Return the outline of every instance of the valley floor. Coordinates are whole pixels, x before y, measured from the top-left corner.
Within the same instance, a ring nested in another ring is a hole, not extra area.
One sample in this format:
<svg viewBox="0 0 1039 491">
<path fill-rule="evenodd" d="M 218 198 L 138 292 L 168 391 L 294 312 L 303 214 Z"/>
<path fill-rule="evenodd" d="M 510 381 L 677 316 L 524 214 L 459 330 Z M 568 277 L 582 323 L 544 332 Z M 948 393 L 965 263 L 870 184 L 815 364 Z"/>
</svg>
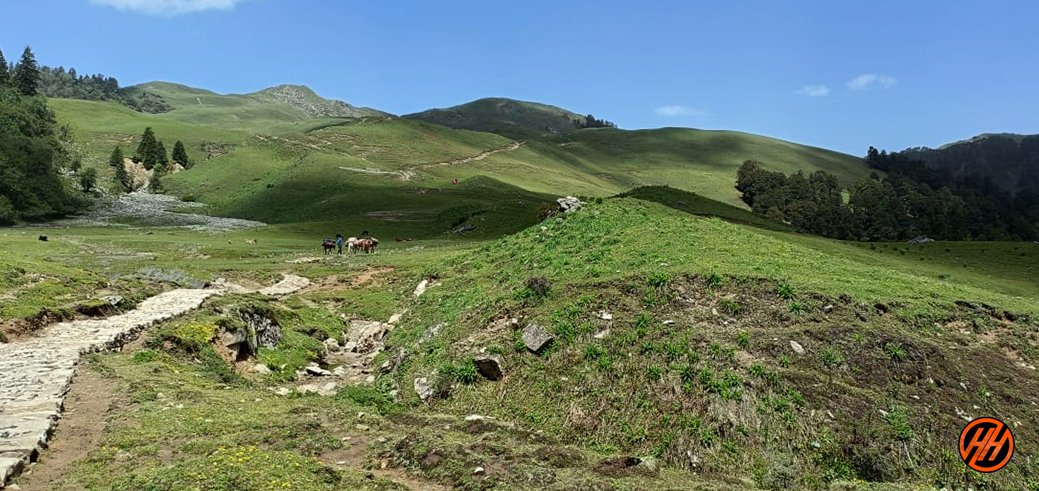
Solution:
<svg viewBox="0 0 1039 491">
<path fill-rule="evenodd" d="M 322 255 L 319 238 L 280 226 L 216 232 L 149 226 L 16 228 L 0 231 L 1 317 L 7 338 L 0 355 L 52 339 L 64 365 L 48 407 L 55 411 L 73 369 L 76 374 L 50 447 L 12 483 L 24 489 L 962 489 L 1021 489 L 1039 477 L 1028 442 L 1039 436 L 1033 405 L 1039 403 L 1037 293 L 1033 279 L 1039 256 L 1028 244 L 960 243 L 859 245 L 735 225 L 629 199 L 619 198 L 493 242 L 427 241 L 388 243 L 376 255 Z M 951 439 L 967 415 L 995 414 L 1012 422 L 1022 446 L 1007 470 L 990 476 L 965 474 Z M 182 290 L 224 294 L 117 329 L 121 333 L 149 325 L 136 340 L 109 332 L 100 343 L 121 349 L 78 358 L 88 326 L 111 326 Z M 487 381 L 472 362 L 474 356 L 500 356 L 505 377 Z M 551 347 L 533 354 L 521 335 L 532 324 L 555 339 Z M 284 289 L 259 291 L 288 274 L 309 279 Z M 546 292 L 530 288 L 532 277 L 546 278 Z M 33 373 L 42 358 L 30 357 L 22 362 Z M 6 392 L 14 370 L 0 369 Z M 0 418 L 16 417 L 8 400 Z"/>
</svg>

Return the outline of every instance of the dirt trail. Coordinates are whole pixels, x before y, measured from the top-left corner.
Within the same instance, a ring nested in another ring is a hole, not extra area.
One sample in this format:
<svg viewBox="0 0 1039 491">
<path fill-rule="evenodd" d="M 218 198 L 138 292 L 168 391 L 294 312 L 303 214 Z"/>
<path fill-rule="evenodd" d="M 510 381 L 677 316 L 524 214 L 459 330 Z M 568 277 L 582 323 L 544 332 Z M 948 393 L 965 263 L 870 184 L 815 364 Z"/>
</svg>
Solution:
<svg viewBox="0 0 1039 491">
<path fill-rule="evenodd" d="M 444 166 L 458 165 L 483 160 L 490 156 L 498 153 L 515 151 L 521 147 L 526 142 L 520 141 L 515 141 L 508 145 L 498 148 L 485 151 L 475 156 L 467 157 L 429 164 L 425 164 L 414 167 L 414 169 L 425 169 Z"/>
<path fill-rule="evenodd" d="M 134 339 L 140 331 L 151 325 L 174 318 L 197 308 L 208 298 L 228 292 L 229 288 L 177 289 L 144 300 L 133 311 L 103 319 L 77 320 L 55 324 L 44 329 L 36 336 L 0 345 L 0 487 L 29 463 L 35 461 L 48 442 L 61 414 L 81 354 L 117 348 Z M 272 295 L 283 295 L 307 286 L 310 280 L 288 274 L 281 282 L 260 292 Z"/>
</svg>

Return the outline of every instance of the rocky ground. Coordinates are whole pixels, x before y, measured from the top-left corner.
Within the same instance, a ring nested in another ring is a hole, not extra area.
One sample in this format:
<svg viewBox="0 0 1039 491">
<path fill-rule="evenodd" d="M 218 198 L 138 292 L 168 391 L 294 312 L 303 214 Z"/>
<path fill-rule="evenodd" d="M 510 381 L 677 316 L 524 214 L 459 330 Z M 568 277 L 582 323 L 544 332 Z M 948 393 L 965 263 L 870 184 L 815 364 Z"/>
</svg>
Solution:
<svg viewBox="0 0 1039 491">
<path fill-rule="evenodd" d="M 174 211 L 178 209 L 205 207 L 202 203 L 186 202 L 174 196 L 140 192 L 121 195 L 116 199 L 106 199 L 82 216 L 57 223 L 61 225 L 92 226 L 108 226 L 121 220 L 132 220 L 135 224 L 151 226 L 174 226 L 203 231 L 225 231 L 260 227 L 266 224 L 261 222 L 232 218 L 216 217 L 202 214 Z"/>
<path fill-rule="evenodd" d="M 47 448 L 47 443 L 62 413 L 65 398 L 82 354 L 116 348 L 130 341 L 144 328 L 178 316 L 197 308 L 207 299 L 225 292 L 223 287 L 204 289 L 178 289 L 157 295 L 144 301 L 133 311 L 103 319 L 79 320 L 54 324 L 35 336 L 0 345 L 0 486 L 37 458 L 40 452 Z M 305 278 L 289 275 L 278 284 L 262 289 L 260 293 L 274 296 L 289 294 L 310 284 Z"/>
</svg>

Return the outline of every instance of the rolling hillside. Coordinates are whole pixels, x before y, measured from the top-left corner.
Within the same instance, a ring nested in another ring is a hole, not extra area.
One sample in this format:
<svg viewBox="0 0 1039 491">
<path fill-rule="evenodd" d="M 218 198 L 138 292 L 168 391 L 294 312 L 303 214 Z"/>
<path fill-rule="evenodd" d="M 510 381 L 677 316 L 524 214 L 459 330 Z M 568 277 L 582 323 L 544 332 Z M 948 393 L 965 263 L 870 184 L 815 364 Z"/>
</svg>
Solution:
<svg viewBox="0 0 1039 491">
<path fill-rule="evenodd" d="M 112 171 L 104 162 L 115 144 L 132 153 L 143 128 L 150 125 L 169 148 L 174 140 L 183 140 L 195 167 L 163 179 L 169 192 L 208 204 L 211 213 L 281 224 L 309 224 L 323 231 L 327 224 L 345 224 L 383 234 L 420 237 L 449 236 L 455 228 L 480 237 L 492 237 L 532 225 L 542 207 L 559 195 L 609 196 L 643 185 L 668 185 L 743 209 L 733 185 L 737 168 L 747 158 L 762 161 L 766 167 L 786 172 L 826 170 L 839 176 L 846 185 L 867 176 L 868 168 L 856 157 L 765 137 L 735 132 L 671 128 L 654 130 L 582 129 L 567 133 L 511 135 L 452 128 L 411 118 L 379 117 L 380 113 L 322 100 L 307 89 L 283 86 L 249 95 L 222 95 L 172 84 L 154 83 L 141 86 L 161 95 L 175 109 L 163 114 L 141 114 L 116 103 L 58 99 L 50 101 L 61 122 L 70 124 L 86 165 L 99 168 L 106 183 Z M 550 106 L 531 105 L 532 114 L 571 114 Z M 496 119 L 476 118 L 493 126 Z"/>
<path fill-rule="evenodd" d="M 576 130 L 575 122 L 579 124 L 586 121 L 586 117 L 558 107 L 540 103 L 501 98 L 484 98 L 449 108 L 433 109 L 403 116 L 404 118 L 420 120 L 453 128 L 492 132 L 501 132 L 568 133 Z"/>
<path fill-rule="evenodd" d="M 1039 193 L 1039 135 L 995 134 L 984 134 L 965 140 L 944 145 L 936 149 L 926 148 L 911 148 L 900 152 L 913 159 L 921 160 L 929 167 L 945 170 L 958 177 L 966 177 L 974 175 L 987 177 L 1004 189 L 1011 192 L 1031 191 Z"/>
</svg>

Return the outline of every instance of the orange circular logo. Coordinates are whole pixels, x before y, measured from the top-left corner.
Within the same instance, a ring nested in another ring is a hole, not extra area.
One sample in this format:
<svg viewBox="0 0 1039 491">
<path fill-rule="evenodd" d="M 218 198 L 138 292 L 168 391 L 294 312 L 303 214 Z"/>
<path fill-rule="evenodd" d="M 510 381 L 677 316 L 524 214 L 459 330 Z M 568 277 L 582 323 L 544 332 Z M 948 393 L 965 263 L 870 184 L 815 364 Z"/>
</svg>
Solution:
<svg viewBox="0 0 1039 491">
<path fill-rule="evenodd" d="M 969 422 L 962 430 L 959 441 L 959 451 L 962 459 L 973 470 L 984 473 L 994 472 L 1003 468 L 1010 460 L 1014 451 L 1014 438 L 1009 426 L 997 419 L 988 417 L 981 417 Z"/>
</svg>

